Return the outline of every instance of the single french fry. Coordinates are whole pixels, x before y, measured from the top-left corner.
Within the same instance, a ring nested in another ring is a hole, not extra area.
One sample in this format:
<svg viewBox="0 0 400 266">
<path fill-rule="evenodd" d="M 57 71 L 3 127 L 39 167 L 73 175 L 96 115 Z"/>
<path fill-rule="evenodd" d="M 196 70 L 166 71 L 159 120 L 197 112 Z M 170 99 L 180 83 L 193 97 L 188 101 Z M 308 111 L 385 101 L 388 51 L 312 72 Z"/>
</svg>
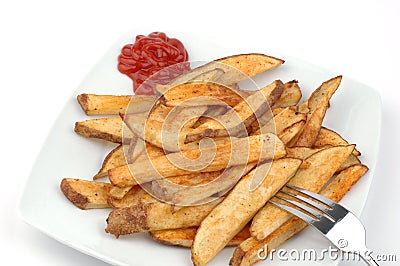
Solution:
<svg viewBox="0 0 400 266">
<path fill-rule="evenodd" d="M 308 101 L 308 107 L 309 111 L 306 123 L 295 140 L 290 146 L 295 146 L 312 147 L 318 136 L 322 123 L 324 117 L 329 104 L 330 99 L 339 86 L 342 78 L 343 77 L 339 76 L 322 83 L 322 85 L 313 92 Z"/>
<path fill-rule="evenodd" d="M 321 147 L 328 146 L 332 146 L 347 145 L 348 143 L 345 139 L 336 132 L 330 129 L 324 128 L 326 127 L 321 127 L 320 131 L 314 144 L 314 147 L 318 148 Z M 356 149 L 353 152 L 354 155 L 359 156 L 362 154 Z"/>
<path fill-rule="evenodd" d="M 120 113 L 125 113 L 128 106 L 133 106 L 135 107 L 128 111 L 138 112 L 142 112 L 146 111 L 150 109 L 155 100 L 155 96 L 137 95 L 124 95 L 120 96 L 112 95 L 106 95 L 88 94 L 84 93 L 77 96 L 78 102 L 84 111 L 88 115 L 117 115 Z"/>
<path fill-rule="evenodd" d="M 302 94 L 300 88 L 298 84 L 298 81 L 294 80 L 284 84 L 284 88 L 281 95 L 278 99 L 273 105 L 272 108 L 287 107 L 296 105 L 300 100 L 302 96 Z"/>
<path fill-rule="evenodd" d="M 76 122 L 74 131 L 79 134 L 85 137 L 90 138 L 95 138 L 104 140 L 116 143 L 123 143 L 123 120 L 118 116 L 114 116 L 116 117 L 94 119 L 83 121 Z M 130 132 L 126 131 L 124 137 L 126 140 L 130 140 L 134 135 Z"/>
<path fill-rule="evenodd" d="M 184 150 L 179 153 L 171 153 L 165 156 L 160 156 L 151 160 L 136 162 L 132 164 L 111 169 L 108 173 L 111 183 L 119 187 L 123 187 L 135 185 L 139 182 L 144 183 L 159 179 L 165 177 L 188 174 L 195 172 L 210 172 L 217 171 L 229 166 L 241 165 L 267 159 L 280 158 L 286 155 L 285 146 L 275 135 L 268 133 L 261 135 L 251 136 L 247 138 L 236 139 L 212 146 L 201 149 Z M 208 157 L 201 157 L 202 154 L 214 154 L 213 160 L 208 163 Z M 179 162 L 180 167 L 178 167 L 170 161 Z M 188 158 L 193 160 L 182 160 L 182 156 Z M 133 178 L 132 173 L 137 176 Z M 207 166 L 204 165 L 207 160 Z M 196 157 L 197 160 L 193 161 Z"/>
<path fill-rule="evenodd" d="M 259 254 L 260 250 L 264 250 L 265 246 L 268 246 L 268 251 L 270 251 L 277 248 L 290 238 L 303 230 L 308 225 L 297 217 L 290 220 L 276 230 L 266 238 L 261 241 L 251 237 L 241 243 L 235 250 L 229 264 L 232 266 L 248 266 L 253 265 L 259 261 L 260 261 Z M 342 171 L 320 194 L 336 202 L 340 201 L 351 188 L 369 169 L 363 165 L 354 165 Z M 266 253 L 261 255 L 267 255 Z"/>
<path fill-rule="evenodd" d="M 105 158 L 102 164 L 102 166 L 98 173 L 93 177 L 93 180 L 99 179 L 99 178 L 107 176 L 108 170 L 124 165 L 127 163 L 125 157 L 124 158 L 123 146 L 119 145 L 108 154 Z"/>
<path fill-rule="evenodd" d="M 229 110 L 223 115 L 220 116 L 215 119 L 211 119 L 200 126 L 192 130 L 192 132 L 189 131 L 186 137 L 185 143 L 192 142 L 205 137 L 221 137 L 230 136 L 239 137 L 247 134 L 246 128 L 250 126 L 256 119 L 258 117 L 270 109 L 270 106 L 278 99 L 282 92 L 283 88 L 283 83 L 278 80 L 251 95 L 233 108 Z"/>
<path fill-rule="evenodd" d="M 354 149 L 354 145 L 349 145 L 345 146 L 341 146 L 324 149 L 313 154 L 305 159 L 303 163 L 307 166 L 299 169 L 294 177 L 290 180 L 288 184 L 295 186 L 314 192 L 318 193 L 334 174 L 352 152 Z M 268 202 L 254 217 L 250 228 L 252 236 L 259 240 L 261 240 L 265 238 L 275 230 L 291 218 L 291 214 Z"/>
<path fill-rule="evenodd" d="M 306 119 L 306 115 L 294 111 L 288 107 L 287 107 L 282 111 L 276 115 L 267 123 L 261 128 L 253 133 L 251 134 L 255 135 L 265 133 L 274 133 L 279 136 L 285 129 L 289 127 L 298 122 L 307 120 Z"/>
<path fill-rule="evenodd" d="M 208 216 L 201 223 L 194 240 L 192 248 L 192 260 L 194 264 L 198 266 L 207 264 L 235 235 L 241 231 L 259 209 L 294 175 L 302 160 L 287 158 L 274 161 L 271 165 L 267 163 L 259 166 L 240 180 L 237 184 L 222 202 L 212 210 Z M 250 185 L 255 174 L 255 171 L 261 171 L 265 177 L 261 184 L 254 191 L 250 191 Z"/>
<path fill-rule="evenodd" d="M 226 85 L 233 85 L 249 77 L 252 77 L 262 72 L 271 70 L 283 64 L 284 60 L 261 54 L 251 53 L 253 54 L 242 54 L 225 57 L 211 62 L 192 70 L 184 75 L 179 76 L 168 84 L 170 86 L 181 84 L 193 79 L 198 79 L 199 75 L 217 69 L 221 69 L 224 73 L 221 75 L 215 75 L 215 79 L 212 79 L 212 77 L 208 76 L 206 81 L 217 82 Z"/>
<path fill-rule="evenodd" d="M 285 129 L 279 136 L 279 137 L 284 144 L 287 145 L 300 131 L 304 126 L 306 122 L 304 121 L 300 121 L 296 123 Z"/>
<path fill-rule="evenodd" d="M 182 228 L 198 226 L 205 217 L 209 214 L 212 209 L 222 201 L 222 197 L 206 204 L 195 206 L 184 207 L 176 211 L 172 210 L 171 205 L 157 201 L 153 201 L 148 203 L 141 203 L 129 207 L 112 210 L 107 219 L 107 225 L 106 232 L 114 235 L 118 237 L 121 235 L 131 234 L 141 232 L 160 230 Z"/>
<path fill-rule="evenodd" d="M 63 178 L 60 185 L 61 190 L 64 194 L 74 205 L 83 210 L 90 209 L 109 208 L 110 206 L 107 201 L 107 194 L 112 185 L 108 183 L 97 182 L 78 179 L 68 178 Z"/>
<path fill-rule="evenodd" d="M 128 192 L 123 195 L 123 197 L 119 198 L 113 196 L 109 196 L 108 199 L 108 203 L 114 208 L 123 208 L 133 206 L 138 204 L 143 196 L 147 194 L 148 193 L 139 186 L 132 186 L 134 187 L 129 187 L 129 188 Z"/>
<path fill-rule="evenodd" d="M 197 227 L 192 227 L 188 228 L 172 229 L 167 230 L 153 231 L 149 232 L 151 237 L 157 242 L 168 245 L 184 247 L 189 248 L 192 246 L 193 240 L 197 231 Z M 227 246 L 237 246 L 245 240 L 250 237 L 249 226 L 245 226 L 243 229 L 228 242 Z"/>
<path fill-rule="evenodd" d="M 235 106 L 243 100 L 243 97 L 238 94 L 235 90 L 221 84 L 208 82 L 191 82 L 187 83 L 183 83 L 171 88 L 162 95 L 161 100 L 166 106 L 197 106 L 204 105 L 211 106 L 220 105 L 224 106 L 228 105 L 231 106 Z"/>
</svg>

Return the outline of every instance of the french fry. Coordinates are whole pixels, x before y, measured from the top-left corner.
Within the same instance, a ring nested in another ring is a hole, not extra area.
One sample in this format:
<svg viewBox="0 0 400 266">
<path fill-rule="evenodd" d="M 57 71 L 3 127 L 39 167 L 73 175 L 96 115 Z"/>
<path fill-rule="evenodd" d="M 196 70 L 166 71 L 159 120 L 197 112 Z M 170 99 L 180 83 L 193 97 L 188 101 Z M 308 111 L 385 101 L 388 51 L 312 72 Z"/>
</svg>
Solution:
<svg viewBox="0 0 400 266">
<path fill-rule="evenodd" d="M 293 218 L 284 224 L 263 240 L 259 242 L 256 238 L 251 237 L 241 243 L 235 250 L 229 264 L 232 266 L 239 266 L 237 265 L 246 266 L 253 265 L 261 259 L 258 256 L 260 250 L 264 250 L 266 244 L 268 246 L 268 250 L 276 249 L 287 240 L 303 230 L 308 225 L 299 218 Z M 339 202 L 351 188 L 369 169 L 363 165 L 354 165 L 342 171 L 320 194 L 334 201 Z"/>
<path fill-rule="evenodd" d="M 318 148 L 321 147 L 328 146 L 332 146 L 347 145 L 348 143 L 347 141 L 336 132 L 330 129 L 324 128 L 326 127 L 321 127 L 320 131 L 314 144 L 314 147 Z M 354 155 L 359 156 L 362 154 L 356 149 L 353 152 Z"/>
<path fill-rule="evenodd" d="M 286 158 L 274 161 L 271 165 L 267 163 L 259 166 L 247 175 L 243 177 L 222 202 L 212 210 L 208 216 L 201 223 L 194 240 L 192 248 L 192 260 L 194 264 L 198 266 L 207 264 L 236 234 L 240 232 L 258 210 L 294 175 L 301 163 L 301 160 L 295 159 Z M 253 191 L 248 191 L 256 170 L 260 171 L 266 175 L 261 184 Z"/>
<path fill-rule="evenodd" d="M 267 123 L 261 128 L 253 133 L 251 134 L 255 135 L 265 133 L 274 133 L 279 136 L 286 128 L 288 128 L 294 124 L 301 121 L 305 121 L 306 119 L 306 115 L 294 111 L 288 107 L 287 107 L 282 111 L 276 115 Z"/>
<path fill-rule="evenodd" d="M 197 227 L 188 227 L 190 228 L 171 229 L 167 230 L 153 231 L 149 232 L 151 237 L 157 242 L 164 244 L 189 248 L 192 246 L 193 240 L 197 231 Z M 243 229 L 228 242 L 227 246 L 237 246 L 245 240 L 250 237 L 249 226 L 245 226 Z"/>
<path fill-rule="evenodd" d="M 299 102 L 302 96 L 302 94 L 299 86 L 298 85 L 298 81 L 294 80 L 284 84 L 284 87 L 281 95 L 278 99 L 273 105 L 272 108 L 276 108 L 294 106 Z"/>
<path fill-rule="evenodd" d="M 223 115 L 215 119 L 217 120 L 211 120 L 204 123 L 200 126 L 187 134 L 185 143 L 192 142 L 205 137 L 217 137 L 232 136 L 239 137 L 247 134 L 247 131 L 242 131 L 251 125 L 256 119 L 267 111 L 274 102 L 278 99 L 282 92 L 283 88 L 283 83 L 278 80 L 253 94 L 247 98 Z"/>
<path fill-rule="evenodd" d="M 105 140 L 110 142 L 119 143 L 123 143 L 123 120 L 118 116 L 114 116 L 116 117 L 94 119 L 83 121 L 76 122 L 74 130 L 78 134 L 88 138 L 95 138 Z M 126 131 L 124 137 L 126 140 L 130 140 L 133 136 L 132 132 Z"/>
<path fill-rule="evenodd" d="M 122 95 L 124 96 L 106 95 L 88 94 L 84 93 L 77 96 L 78 102 L 86 114 L 87 115 L 117 115 L 120 113 L 125 113 L 128 106 L 134 106 L 134 108 L 129 108 L 128 112 L 143 112 L 148 111 L 151 107 L 155 100 L 155 96 L 135 95 Z"/>
<path fill-rule="evenodd" d="M 112 185 L 107 183 L 91 181 L 69 178 L 64 178 L 60 185 L 61 190 L 68 199 L 76 206 L 81 209 L 85 210 L 90 209 L 109 208 L 110 206 L 107 201 L 107 194 Z"/>
<path fill-rule="evenodd" d="M 348 145 L 346 146 L 341 146 L 328 148 L 317 152 L 306 158 L 303 163 L 307 166 L 299 169 L 294 177 L 290 180 L 288 184 L 295 186 L 314 192 L 319 192 L 322 188 L 329 180 L 352 152 L 354 149 L 354 145 Z M 268 202 L 254 217 L 251 226 L 251 235 L 258 240 L 261 240 L 265 238 L 280 226 L 289 220 L 292 216 L 291 214 Z"/>
<path fill-rule="evenodd" d="M 123 187 L 135 185 L 139 182 L 145 183 L 165 177 L 188 174 L 195 172 L 211 172 L 223 169 L 229 165 L 232 166 L 255 162 L 259 160 L 264 160 L 283 157 L 286 153 L 284 145 L 274 134 L 263 134 L 234 140 L 213 146 L 201 149 L 185 150 L 178 153 L 171 153 L 165 156 L 160 156 L 151 160 L 136 162 L 132 164 L 111 169 L 108 173 L 111 183 L 119 187 Z M 213 160 L 207 164 L 205 168 L 199 168 L 207 158 L 194 161 L 182 161 L 182 156 L 189 159 L 199 158 L 202 154 L 211 154 L 215 151 Z M 171 161 L 180 162 L 180 167 L 175 166 Z M 132 175 L 131 172 L 135 174 L 135 179 Z M 272 155 L 271 151 L 274 151 Z M 235 154 L 235 156 L 230 155 Z"/>
<path fill-rule="evenodd" d="M 131 234 L 141 232 L 160 230 L 182 228 L 198 226 L 205 217 L 209 214 L 212 209 L 222 201 L 222 197 L 204 205 L 184 207 L 176 211 L 172 210 L 171 205 L 157 201 L 146 203 L 141 203 L 129 207 L 112 210 L 107 219 L 107 225 L 106 232 L 114 235 L 118 237 L 121 235 Z"/>
<path fill-rule="evenodd" d="M 126 160 L 124 156 L 123 147 L 122 145 L 119 145 L 108 154 L 105 158 L 99 171 L 93 178 L 93 180 L 96 180 L 102 177 L 103 177 L 107 176 L 108 170 L 121 166 L 126 164 Z"/>
<path fill-rule="evenodd" d="M 254 54 L 242 54 L 225 57 L 211 62 L 192 70 L 184 75 L 178 77 L 168 84 L 169 86 L 173 86 L 184 83 L 193 79 L 198 79 L 197 77 L 202 74 L 218 68 L 225 72 L 221 76 L 215 75 L 215 80 L 210 77 L 210 80 L 205 81 L 216 82 L 229 86 L 237 83 L 249 77 L 252 77 L 262 72 L 273 69 L 283 64 L 284 60 L 265 55 L 252 53 Z"/>
<path fill-rule="evenodd" d="M 124 208 L 136 205 L 139 203 L 141 198 L 148 193 L 139 186 L 132 186 L 134 187 L 129 187 L 129 188 L 128 192 L 124 194 L 122 198 L 117 198 L 113 196 L 109 196 L 108 199 L 108 203 L 114 208 Z"/>
<path fill-rule="evenodd" d="M 324 117 L 329 104 L 329 100 L 337 89 L 340 84 L 342 77 L 338 76 L 339 77 L 334 78 L 322 83 L 322 85 L 313 92 L 308 101 L 308 110 L 309 108 L 308 117 L 306 123 L 303 128 L 294 142 L 291 146 L 295 146 L 312 147 L 318 136 L 322 123 Z"/>
<path fill-rule="evenodd" d="M 224 105 L 234 106 L 241 102 L 244 99 L 236 91 L 224 85 L 216 83 L 206 82 L 192 82 L 188 83 L 183 83 L 171 88 L 162 95 L 161 100 L 166 106 L 193 106 L 206 105 L 210 106 L 215 105 L 219 105 L 226 106 Z"/>
<path fill-rule="evenodd" d="M 279 137 L 284 144 L 287 145 L 300 131 L 304 126 L 306 122 L 304 121 L 300 121 L 296 123 L 285 129 L 279 136 Z"/>
</svg>

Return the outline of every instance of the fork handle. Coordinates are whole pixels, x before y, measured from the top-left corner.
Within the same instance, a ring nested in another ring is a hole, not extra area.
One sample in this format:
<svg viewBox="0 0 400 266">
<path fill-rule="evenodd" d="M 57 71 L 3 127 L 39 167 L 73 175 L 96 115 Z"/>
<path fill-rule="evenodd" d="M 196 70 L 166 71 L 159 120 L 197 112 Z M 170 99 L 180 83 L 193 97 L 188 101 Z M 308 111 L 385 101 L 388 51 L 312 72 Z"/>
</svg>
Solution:
<svg viewBox="0 0 400 266">
<path fill-rule="evenodd" d="M 374 259 L 371 255 L 363 255 L 365 256 L 361 256 L 364 261 L 370 266 L 379 266 L 379 265 Z"/>
</svg>

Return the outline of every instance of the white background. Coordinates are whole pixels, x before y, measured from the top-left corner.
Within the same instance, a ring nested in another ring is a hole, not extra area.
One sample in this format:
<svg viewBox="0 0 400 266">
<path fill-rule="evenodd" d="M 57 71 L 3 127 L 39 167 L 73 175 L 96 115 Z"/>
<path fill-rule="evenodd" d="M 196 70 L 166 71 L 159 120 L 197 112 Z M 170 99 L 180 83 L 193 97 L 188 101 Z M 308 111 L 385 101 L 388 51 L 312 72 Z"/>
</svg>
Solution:
<svg viewBox="0 0 400 266">
<path fill-rule="evenodd" d="M 290 55 L 341 73 L 377 89 L 381 94 L 383 106 L 383 123 L 380 155 L 375 176 L 362 220 L 367 229 L 369 247 L 379 253 L 397 254 L 400 261 L 400 226 L 398 199 L 400 184 L 399 149 L 400 122 L 399 85 L 400 39 L 399 35 L 400 15 L 400 2 L 396 0 L 370 1 L 307 1 L 212 1 L 204 0 L 191 3 L 187 1 L 48 1 L 0 1 L 0 65 L 1 151 L 0 235 L 1 265 L 102 265 L 106 264 L 60 244 L 22 222 L 16 212 L 17 200 L 48 132 L 66 100 L 76 88 L 81 80 L 97 61 L 118 38 L 133 28 L 144 29 L 140 32 L 132 32 L 132 36 L 157 31 L 188 31 L 209 38 L 218 38 L 230 42 L 264 42 L 266 47 L 281 54 Z"/>
</svg>

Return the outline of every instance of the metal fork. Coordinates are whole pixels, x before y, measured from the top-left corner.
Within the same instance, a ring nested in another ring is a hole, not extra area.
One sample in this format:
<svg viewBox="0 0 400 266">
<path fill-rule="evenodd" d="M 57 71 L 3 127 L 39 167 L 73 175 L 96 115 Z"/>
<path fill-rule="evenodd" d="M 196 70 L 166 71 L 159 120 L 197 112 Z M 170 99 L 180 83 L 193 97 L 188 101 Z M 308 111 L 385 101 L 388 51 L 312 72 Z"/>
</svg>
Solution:
<svg viewBox="0 0 400 266">
<path fill-rule="evenodd" d="M 365 228 L 357 217 L 348 210 L 339 204 L 321 195 L 290 185 L 285 186 L 296 192 L 295 194 L 284 190 L 280 190 L 280 195 L 274 196 L 284 202 L 285 204 L 279 202 L 273 199 L 270 202 L 300 218 L 315 228 L 336 246 L 339 250 L 359 255 L 368 265 L 375 266 L 379 266 L 371 255 L 371 251 L 365 246 L 366 238 Z"/>
</svg>

